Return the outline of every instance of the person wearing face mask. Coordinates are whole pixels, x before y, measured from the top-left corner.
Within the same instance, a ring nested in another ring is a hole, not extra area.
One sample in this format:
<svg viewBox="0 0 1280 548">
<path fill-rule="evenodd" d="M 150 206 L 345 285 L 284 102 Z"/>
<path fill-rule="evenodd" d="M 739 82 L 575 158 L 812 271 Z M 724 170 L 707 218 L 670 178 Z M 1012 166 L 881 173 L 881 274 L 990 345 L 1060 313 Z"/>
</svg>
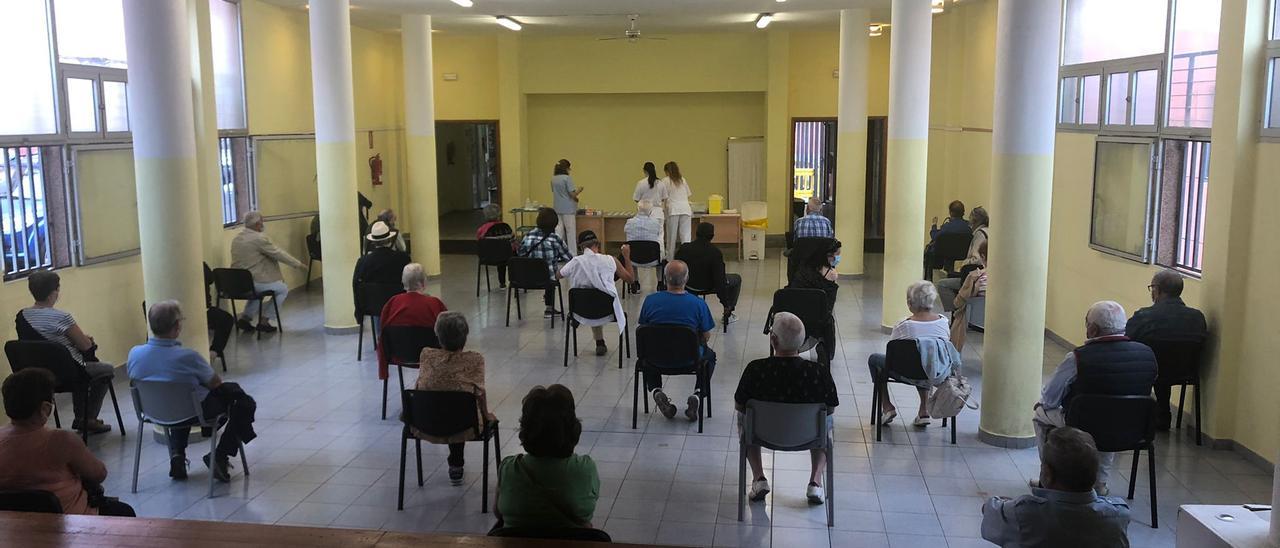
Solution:
<svg viewBox="0 0 1280 548">
<path fill-rule="evenodd" d="M 833 312 L 839 288 L 836 266 L 840 263 L 842 243 L 837 240 L 831 240 L 830 244 L 823 248 L 818 249 L 805 259 L 802 265 L 791 278 L 787 287 L 817 289 L 824 291 L 827 296 L 827 306 L 828 320 L 824 329 L 817 333 L 826 343 L 822 345 L 819 356 L 820 360 L 829 363 L 834 356 L 835 338 Z"/>
<path fill-rule="evenodd" d="M 59 500 L 63 513 L 134 517 L 135 513 L 129 505 L 112 498 L 102 497 L 100 485 L 107 477 L 108 471 L 104 463 L 93 455 L 74 431 L 45 427 L 53 411 L 55 379 L 47 369 L 28 368 L 6 377 L 1 388 L 5 413 L 12 422 L 0 428 L 0 490 L 38 490 L 51 492 Z M 91 494 L 85 487 L 91 487 L 95 493 Z"/>
</svg>

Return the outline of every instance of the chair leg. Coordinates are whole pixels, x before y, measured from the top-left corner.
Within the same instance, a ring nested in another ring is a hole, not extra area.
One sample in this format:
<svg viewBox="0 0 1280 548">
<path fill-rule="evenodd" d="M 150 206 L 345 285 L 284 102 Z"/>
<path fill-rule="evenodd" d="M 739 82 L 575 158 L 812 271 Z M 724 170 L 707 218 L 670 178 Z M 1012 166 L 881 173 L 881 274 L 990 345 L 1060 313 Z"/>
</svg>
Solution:
<svg viewBox="0 0 1280 548">
<path fill-rule="evenodd" d="M 705 392 L 700 392 L 698 399 L 698 433 L 703 433 L 704 429 L 704 407 L 706 404 L 706 396 Z M 701 373 L 695 378 L 696 386 L 706 386 L 703 375 L 706 373 Z"/>
<path fill-rule="evenodd" d="M 1155 478 L 1155 459 L 1154 450 L 1155 444 L 1153 443 L 1147 448 L 1149 475 L 1149 488 L 1151 499 L 1150 503 L 1151 509 L 1152 528 L 1158 528 L 1157 501 L 1157 490 Z"/>
<path fill-rule="evenodd" d="M 121 436 L 125 438 L 125 430 L 122 417 L 113 385 L 109 380 L 107 384 L 109 392 L 112 402 Z"/>
<path fill-rule="evenodd" d="M 421 487 L 424 485 L 423 471 L 422 464 L 421 440 L 415 437 L 415 451 L 417 463 L 417 474 L 418 486 Z"/>
<path fill-rule="evenodd" d="M 408 434 L 408 426 L 405 426 L 402 433 L 400 457 L 399 478 L 398 503 L 397 509 L 402 511 L 404 508 L 404 488 L 405 470 Z"/>
<path fill-rule="evenodd" d="M 379 348 L 379 341 L 380 335 L 379 331 L 378 324 L 371 320 L 370 321 L 370 325 L 371 341 L 376 354 L 376 350 Z"/>
<path fill-rule="evenodd" d="M 825 450 L 826 454 L 826 493 L 827 517 L 828 527 L 834 527 L 834 515 L 835 511 L 834 506 L 834 462 L 834 454 L 832 442 L 829 440 Z"/>
<path fill-rule="evenodd" d="M 492 290 L 490 276 L 490 270 L 489 265 L 485 265 L 484 269 L 486 292 L 487 292 Z"/>
<path fill-rule="evenodd" d="M 567 368 L 571 334 L 574 328 L 570 327 L 565 330 L 563 357 L 563 367 Z M 575 346 L 574 352 L 575 358 L 577 355 L 576 348 Z"/>
<path fill-rule="evenodd" d="M 738 466 L 738 480 L 737 503 L 737 519 L 740 523 L 744 518 L 744 511 L 746 491 L 745 457 L 746 447 L 739 435 Z"/>
<path fill-rule="evenodd" d="M 1182 424 L 1185 406 L 1185 400 L 1187 385 L 1184 384 L 1180 386 L 1180 390 L 1178 408 L 1178 412 L 1176 418 L 1176 426 L 1175 424 L 1176 431 L 1180 432 Z"/>
<path fill-rule="evenodd" d="M 634 374 L 633 391 L 633 417 L 632 426 L 633 430 L 637 428 L 638 418 L 639 397 L 641 377 L 640 369 L 637 367 Z M 647 405 L 647 394 L 646 396 L 646 407 Z"/>
<path fill-rule="evenodd" d="M 362 359 L 363 338 L 364 330 L 364 317 L 365 316 L 361 315 L 358 320 L 358 336 L 357 357 L 357 361 L 361 361 Z"/>
<path fill-rule="evenodd" d="M 61 429 L 61 424 L 57 406 L 55 397 L 53 414 L 56 428 Z"/>
<path fill-rule="evenodd" d="M 482 513 L 488 513 L 488 488 L 489 466 L 488 460 L 489 456 L 489 444 L 488 440 L 483 440 L 482 473 Z"/>
<path fill-rule="evenodd" d="M 954 445 L 957 443 L 957 427 L 956 423 L 958 417 L 952 417 L 950 426 L 951 430 L 951 444 Z"/>
<path fill-rule="evenodd" d="M 314 259 L 309 259 L 308 262 L 307 276 L 306 280 L 304 284 L 304 291 L 309 291 L 310 284 L 311 280 L 312 270 Z"/>
<path fill-rule="evenodd" d="M 1140 459 L 1140 450 L 1135 449 L 1132 462 L 1129 486 L 1127 496 L 1127 500 L 1132 500 L 1134 495 L 1136 477 L 1138 466 L 1138 462 Z"/>
<path fill-rule="evenodd" d="M 386 420 L 387 399 L 388 393 L 388 379 L 383 379 L 382 409 L 382 414 L 381 419 Z"/>
<path fill-rule="evenodd" d="M 258 298 L 259 302 L 257 323 L 259 326 L 263 323 L 265 312 L 264 310 L 265 306 L 265 298 Z M 256 332 L 256 339 L 260 341 L 262 334 L 262 330 L 258 329 Z"/>
<path fill-rule="evenodd" d="M 476 297 L 478 298 L 480 294 L 480 284 L 481 270 L 485 268 L 478 260 L 477 264 L 476 277 Z"/>
<path fill-rule="evenodd" d="M 217 452 L 216 454 L 217 441 L 219 437 L 218 432 L 218 426 L 215 421 L 210 438 L 210 450 L 209 457 L 210 461 L 209 488 L 208 498 L 213 498 L 215 484 L 215 480 L 213 472 L 213 468 L 217 466 Z"/>
<path fill-rule="evenodd" d="M 513 292 L 515 291 L 513 287 L 509 285 L 507 291 L 506 314 L 506 318 L 505 322 L 506 327 L 510 327 L 510 316 L 512 297 Z"/>
<path fill-rule="evenodd" d="M 249 476 L 250 474 L 249 468 L 247 462 L 247 458 L 245 454 L 245 449 L 243 443 L 239 443 L 239 450 L 240 456 L 242 463 L 242 468 L 244 476 Z"/>
<path fill-rule="evenodd" d="M 275 315 L 277 322 L 278 333 L 282 336 L 283 334 L 283 324 L 282 317 L 279 310 L 277 301 L 274 295 L 271 298 Z"/>
<path fill-rule="evenodd" d="M 221 351 L 218 356 L 225 374 L 228 370 L 227 365 L 224 353 L 225 353 L 225 348 L 222 353 Z"/>
<path fill-rule="evenodd" d="M 515 301 L 517 314 L 517 319 L 522 321 L 522 297 L 518 293 L 515 297 Z"/>
<path fill-rule="evenodd" d="M 131 492 L 135 494 L 137 493 L 137 486 L 139 473 L 141 448 L 142 447 L 143 431 L 145 422 L 140 420 L 138 426 L 138 431 L 135 456 L 132 487 Z"/>
<path fill-rule="evenodd" d="M 1199 446 L 1202 444 L 1201 408 L 1201 390 L 1200 385 L 1198 382 L 1194 386 L 1195 390 L 1193 396 L 1193 401 L 1195 417 L 1196 439 L 1196 445 Z"/>
<path fill-rule="evenodd" d="M 882 441 L 882 430 L 883 428 L 880 398 L 886 397 L 886 395 L 881 393 L 881 389 L 887 392 L 887 383 L 878 383 L 873 386 L 875 396 L 874 409 L 873 414 L 875 423 L 876 435 L 876 442 Z"/>
</svg>

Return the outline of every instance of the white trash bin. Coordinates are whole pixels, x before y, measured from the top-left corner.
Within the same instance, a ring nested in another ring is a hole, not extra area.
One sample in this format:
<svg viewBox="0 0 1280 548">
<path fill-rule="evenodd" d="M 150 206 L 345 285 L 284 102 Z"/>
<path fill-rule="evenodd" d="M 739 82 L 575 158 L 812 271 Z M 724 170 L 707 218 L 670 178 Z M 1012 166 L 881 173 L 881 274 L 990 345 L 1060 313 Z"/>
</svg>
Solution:
<svg viewBox="0 0 1280 548">
<path fill-rule="evenodd" d="M 741 204 L 741 218 L 744 223 L 743 234 L 743 248 L 745 258 L 753 260 L 762 260 L 765 256 L 765 246 L 766 232 L 765 228 L 749 228 L 744 225 L 752 222 L 767 219 L 768 211 L 767 203 L 760 201 L 748 201 Z"/>
</svg>

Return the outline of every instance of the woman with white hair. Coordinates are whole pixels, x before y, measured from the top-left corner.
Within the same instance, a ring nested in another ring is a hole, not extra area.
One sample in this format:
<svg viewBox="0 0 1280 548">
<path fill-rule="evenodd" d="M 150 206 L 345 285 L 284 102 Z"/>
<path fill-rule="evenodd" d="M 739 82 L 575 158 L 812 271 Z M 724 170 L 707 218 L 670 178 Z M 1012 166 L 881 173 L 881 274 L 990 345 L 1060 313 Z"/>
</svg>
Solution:
<svg viewBox="0 0 1280 548">
<path fill-rule="evenodd" d="M 912 283 L 908 288 L 906 294 L 907 305 L 911 315 L 897 324 L 892 330 L 891 340 L 913 339 L 917 340 L 931 338 L 949 340 L 950 332 L 948 319 L 934 311 L 934 304 L 938 298 L 937 290 L 931 282 L 922 280 Z M 930 389 L 917 386 L 920 404 L 913 425 L 919 427 L 928 426 L 931 422 L 925 406 Z M 880 406 L 882 413 L 882 424 L 890 424 L 898 414 L 893 404 L 889 399 L 886 385 L 880 395 Z M 886 365 L 886 354 L 875 353 L 868 358 L 869 369 L 873 380 L 880 376 Z M 916 384 L 900 377 L 897 373 L 890 371 L 889 378 Z"/>
<path fill-rule="evenodd" d="M 387 327 L 402 326 L 435 328 L 438 317 L 448 309 L 440 299 L 427 293 L 425 271 L 420 263 L 410 263 L 403 268 L 401 279 L 405 292 L 394 296 L 386 304 L 382 310 L 379 323 L 383 329 Z M 384 380 L 388 378 L 389 357 L 384 352 L 383 345 L 378 345 L 379 379 Z"/>
<path fill-rule="evenodd" d="M 459 312 L 446 312 L 440 315 L 434 329 L 442 348 L 423 348 L 420 358 L 419 374 L 415 384 L 416 390 L 468 392 L 475 395 L 479 403 L 479 408 L 476 413 L 477 428 L 468 428 L 458 433 L 445 436 L 430 435 L 414 430 L 415 437 L 431 443 L 448 444 L 448 473 L 451 483 L 456 486 L 461 485 L 464 474 L 464 442 L 476 439 L 476 435 L 488 421 L 497 420 L 488 409 L 485 390 L 485 364 L 483 355 L 477 352 L 464 350 L 469 332 L 469 327 L 465 317 Z"/>
</svg>

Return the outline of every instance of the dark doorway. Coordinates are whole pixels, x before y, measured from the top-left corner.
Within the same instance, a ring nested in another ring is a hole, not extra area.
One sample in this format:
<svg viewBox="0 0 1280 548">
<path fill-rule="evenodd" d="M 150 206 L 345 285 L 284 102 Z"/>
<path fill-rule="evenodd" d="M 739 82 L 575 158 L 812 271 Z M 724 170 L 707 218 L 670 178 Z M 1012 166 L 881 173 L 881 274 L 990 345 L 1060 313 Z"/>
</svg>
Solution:
<svg viewBox="0 0 1280 548">
<path fill-rule="evenodd" d="M 498 139 L 498 125 L 496 121 L 441 121 L 436 123 L 437 192 L 442 240 L 474 239 L 474 230 L 481 222 L 483 208 L 500 197 L 500 177 Z"/>
<path fill-rule="evenodd" d="M 837 122 L 835 118 L 812 118 L 808 119 L 793 119 L 791 179 L 788 183 L 791 209 L 788 227 L 796 218 L 804 215 L 805 201 L 812 196 L 817 196 L 824 204 L 823 213 L 835 223 L 834 205 L 837 190 L 836 181 Z M 887 158 L 887 117 L 868 117 L 867 127 L 865 218 L 865 235 L 864 250 L 874 252 L 883 252 L 885 205 L 885 166 Z"/>
<path fill-rule="evenodd" d="M 884 247 L 885 198 L 885 179 L 887 155 L 887 117 L 868 117 L 867 140 L 865 220 L 864 250 L 869 251 L 882 252 Z"/>
</svg>

